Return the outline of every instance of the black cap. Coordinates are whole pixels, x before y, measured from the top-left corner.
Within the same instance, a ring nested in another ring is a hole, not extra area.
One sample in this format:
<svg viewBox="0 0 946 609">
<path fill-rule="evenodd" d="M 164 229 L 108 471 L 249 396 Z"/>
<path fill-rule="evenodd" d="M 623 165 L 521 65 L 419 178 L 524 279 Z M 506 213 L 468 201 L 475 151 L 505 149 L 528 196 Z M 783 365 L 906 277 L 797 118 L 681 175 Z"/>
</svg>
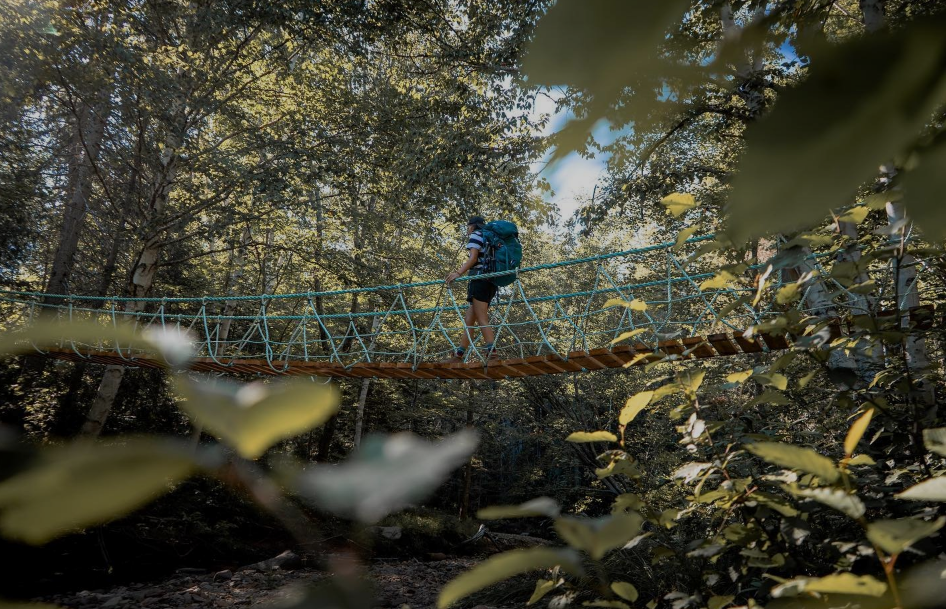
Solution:
<svg viewBox="0 0 946 609">
<path fill-rule="evenodd" d="M 480 216 L 476 215 L 477 216 L 471 216 L 468 221 L 467 225 L 473 225 L 477 227 L 482 227 L 486 223 L 484 218 Z"/>
</svg>

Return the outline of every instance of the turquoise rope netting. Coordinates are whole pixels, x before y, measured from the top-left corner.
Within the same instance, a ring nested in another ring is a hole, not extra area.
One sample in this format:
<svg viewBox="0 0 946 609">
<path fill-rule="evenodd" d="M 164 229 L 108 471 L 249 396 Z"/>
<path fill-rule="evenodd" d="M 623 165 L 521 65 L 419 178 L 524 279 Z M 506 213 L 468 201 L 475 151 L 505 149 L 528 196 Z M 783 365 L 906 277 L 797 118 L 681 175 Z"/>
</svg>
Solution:
<svg viewBox="0 0 946 609">
<path fill-rule="evenodd" d="M 0 309 L 7 330 L 27 325 L 39 319 L 82 320 L 108 325 L 132 322 L 139 328 L 154 326 L 186 332 L 198 358 L 208 358 L 226 367 L 244 360 L 265 360 L 275 373 L 285 371 L 295 362 L 328 362 L 348 367 L 361 362 L 391 362 L 417 364 L 449 358 L 464 332 L 466 276 L 449 287 L 440 280 L 322 292 L 189 298 L 57 296 L 21 291 L 0 291 Z M 568 353 L 606 347 L 625 332 L 640 329 L 633 342 L 655 345 L 662 340 L 729 331 L 737 333 L 787 307 L 776 303 L 771 289 L 756 306 L 739 300 L 756 288 L 715 287 L 710 281 L 720 261 L 706 255 L 691 263 L 688 258 L 713 235 L 692 238 L 679 246 L 670 242 L 634 249 L 519 269 L 515 283 L 501 289 L 490 310 L 501 360 L 553 353 L 567 359 Z M 863 307 L 863 299 L 835 281 L 825 279 L 810 283 L 808 289 L 828 290 L 832 307 Z M 64 340 L 59 347 L 73 350 L 78 357 L 90 351 L 110 351 L 130 360 L 137 354 L 114 342 L 80 343 Z M 883 298 L 892 294 L 890 265 L 870 269 Z M 822 316 L 829 312 L 812 305 L 808 291 L 791 307 Z M 771 273 L 769 284 L 775 288 L 798 277 L 784 270 Z M 801 266 L 826 276 L 819 255 L 805 258 Z M 607 304 L 612 299 L 645 302 L 645 310 Z M 474 342 L 466 360 L 483 360 L 482 342 Z M 352 300 L 357 294 L 364 311 L 351 314 Z"/>
</svg>

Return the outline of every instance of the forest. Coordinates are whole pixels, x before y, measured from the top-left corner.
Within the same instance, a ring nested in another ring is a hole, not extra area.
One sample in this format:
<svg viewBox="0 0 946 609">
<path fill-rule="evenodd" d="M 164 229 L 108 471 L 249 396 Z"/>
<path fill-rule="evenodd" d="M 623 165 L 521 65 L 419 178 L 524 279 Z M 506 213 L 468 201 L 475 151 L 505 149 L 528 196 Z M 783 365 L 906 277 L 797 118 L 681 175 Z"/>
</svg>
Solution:
<svg viewBox="0 0 946 609">
<path fill-rule="evenodd" d="M 293 609 L 588 607 L 627 609 L 829 608 L 912 609 L 942 607 L 946 585 L 946 414 L 938 410 L 946 385 L 946 1 L 929 0 L 0 0 L 0 586 L 0 609 L 120 607 L 267 607 Z M 578 158 L 601 170 L 580 192 L 558 193 L 556 178 L 575 171 Z M 497 262 L 513 241 L 522 247 L 522 263 Z M 515 224 L 515 237 L 502 236 L 493 220 Z"/>
</svg>

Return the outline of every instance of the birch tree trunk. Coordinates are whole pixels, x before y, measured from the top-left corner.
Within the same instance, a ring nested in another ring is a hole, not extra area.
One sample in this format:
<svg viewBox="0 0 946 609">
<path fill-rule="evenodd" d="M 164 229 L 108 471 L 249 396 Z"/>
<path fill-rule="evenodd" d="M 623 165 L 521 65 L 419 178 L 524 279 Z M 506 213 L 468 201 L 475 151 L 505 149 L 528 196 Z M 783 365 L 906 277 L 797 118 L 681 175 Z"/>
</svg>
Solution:
<svg viewBox="0 0 946 609">
<path fill-rule="evenodd" d="M 114 404 L 126 367 L 118 365 L 107 365 L 86 419 L 80 431 L 80 435 L 96 437 L 101 433 L 107 418 Z M 158 181 L 151 200 L 149 215 L 152 221 L 158 219 L 167 206 L 176 175 L 178 160 L 178 151 L 181 145 L 181 139 L 172 133 L 167 137 L 166 145 L 160 156 L 161 169 Z M 147 238 L 140 251 L 132 271 L 128 293 L 131 298 L 144 298 L 150 291 L 164 244 L 160 234 Z M 145 303 L 139 300 L 128 300 L 124 310 L 129 313 L 139 313 L 145 309 Z M 183 114 L 179 106 L 179 117 Z"/>
<path fill-rule="evenodd" d="M 910 311 L 920 305 L 917 283 L 918 277 L 915 257 L 906 252 L 906 244 L 901 242 L 899 246 L 901 254 L 892 260 L 897 300 L 896 309 L 900 317 L 899 324 L 906 334 L 903 341 L 904 355 L 907 367 L 915 382 L 913 384 L 914 396 L 927 406 L 935 404 L 934 386 L 923 378 L 930 365 L 925 338 L 910 330 Z M 902 224 L 907 220 L 904 207 L 901 202 L 886 202 L 886 209 L 890 226 Z M 901 234 L 907 230 L 905 225 L 901 229 Z"/>
<path fill-rule="evenodd" d="M 362 435 L 364 415 L 364 411 L 368 392 L 371 382 L 371 378 L 364 378 L 362 384 L 356 410 L 355 425 L 353 443 L 356 450 L 360 445 Z M 369 350 L 373 348 L 376 342 L 376 334 L 380 325 L 381 319 L 381 315 L 376 315 L 373 319 L 371 328 L 372 338 L 370 342 Z"/>
</svg>

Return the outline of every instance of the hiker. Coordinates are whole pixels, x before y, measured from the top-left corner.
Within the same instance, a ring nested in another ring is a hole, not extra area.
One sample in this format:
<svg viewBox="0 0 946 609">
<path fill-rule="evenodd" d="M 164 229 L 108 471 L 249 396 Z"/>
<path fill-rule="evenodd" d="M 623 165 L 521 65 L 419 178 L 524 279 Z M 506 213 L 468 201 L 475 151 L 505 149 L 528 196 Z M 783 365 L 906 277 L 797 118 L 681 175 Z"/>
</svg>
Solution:
<svg viewBox="0 0 946 609">
<path fill-rule="evenodd" d="M 495 333 L 488 323 L 488 308 L 497 291 L 497 286 L 488 280 L 472 279 L 468 283 L 467 300 L 470 304 L 464 319 L 466 327 L 451 362 L 462 362 L 469 345 L 474 328 L 478 326 L 486 342 L 484 349 L 486 357 L 495 357 L 494 345 Z M 486 272 L 486 243 L 482 233 L 485 221 L 481 216 L 469 217 L 467 228 L 468 239 L 467 248 L 469 255 L 461 267 L 445 276 L 448 285 L 468 271 L 471 277 Z"/>
</svg>

